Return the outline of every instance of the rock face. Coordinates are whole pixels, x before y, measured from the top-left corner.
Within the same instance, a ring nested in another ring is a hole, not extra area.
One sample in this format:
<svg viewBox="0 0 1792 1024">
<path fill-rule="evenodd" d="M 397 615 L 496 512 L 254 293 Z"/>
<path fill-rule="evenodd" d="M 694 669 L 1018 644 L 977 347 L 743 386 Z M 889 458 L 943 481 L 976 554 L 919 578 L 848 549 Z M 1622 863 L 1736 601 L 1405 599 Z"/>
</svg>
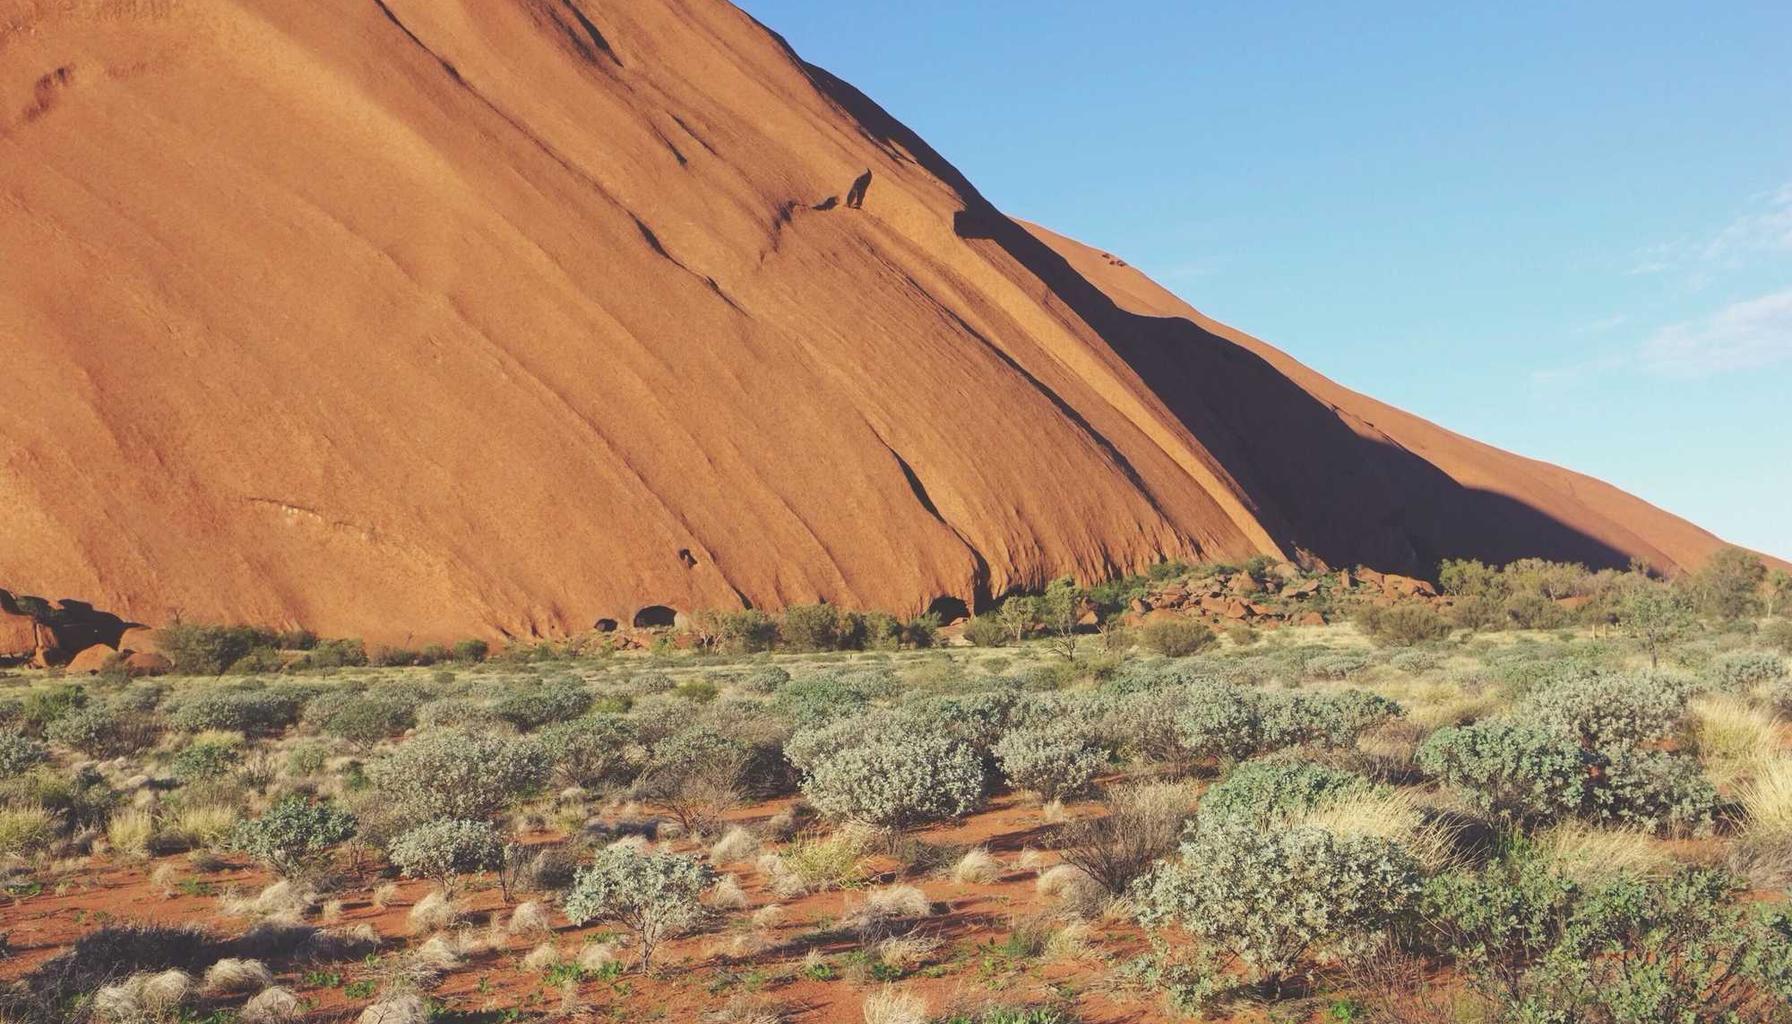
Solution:
<svg viewBox="0 0 1792 1024">
<path fill-rule="evenodd" d="M 389 641 L 567 634 L 643 612 L 814 601 L 915 613 L 947 596 L 970 605 L 1068 573 L 1092 580 L 1170 557 L 1237 560 L 1254 554 L 1423 575 L 1443 556 L 1540 556 L 1619 566 L 1635 556 L 1669 570 L 1701 562 L 1719 543 L 1712 535 L 1593 480 L 1482 446 L 1336 386 L 1253 338 L 1209 321 L 1119 260 L 1001 215 L 940 154 L 850 86 L 801 60 L 772 33 L 722 0 L 219 0 L 126 6 L 97 19 L 81 5 L 27 4 L 0 24 L 0 333 L 13 386 L 0 406 L 0 586 L 76 596 L 140 621 L 241 621 Z"/>
</svg>

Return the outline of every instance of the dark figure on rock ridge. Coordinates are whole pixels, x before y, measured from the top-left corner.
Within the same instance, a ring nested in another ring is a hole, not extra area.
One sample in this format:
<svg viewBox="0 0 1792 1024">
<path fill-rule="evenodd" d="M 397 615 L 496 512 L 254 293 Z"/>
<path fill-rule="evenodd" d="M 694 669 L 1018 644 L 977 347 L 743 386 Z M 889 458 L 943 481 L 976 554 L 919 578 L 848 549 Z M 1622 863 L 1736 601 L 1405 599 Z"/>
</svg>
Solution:
<svg viewBox="0 0 1792 1024">
<path fill-rule="evenodd" d="M 846 200 L 847 208 L 856 210 L 862 209 L 868 190 L 873 178 L 873 173 L 869 169 L 854 182 L 849 191 Z"/>
</svg>

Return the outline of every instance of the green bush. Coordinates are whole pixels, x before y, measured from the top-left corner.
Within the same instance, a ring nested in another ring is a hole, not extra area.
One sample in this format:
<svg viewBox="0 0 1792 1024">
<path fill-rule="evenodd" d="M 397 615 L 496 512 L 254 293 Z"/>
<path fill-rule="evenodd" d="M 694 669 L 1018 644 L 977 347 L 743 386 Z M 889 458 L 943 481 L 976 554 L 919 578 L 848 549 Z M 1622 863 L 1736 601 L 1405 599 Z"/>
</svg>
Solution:
<svg viewBox="0 0 1792 1024">
<path fill-rule="evenodd" d="M 1136 892 L 1143 921 L 1155 925 L 1174 922 L 1200 940 L 1207 958 L 1206 987 L 1191 994 L 1196 1000 L 1218 994 L 1228 983 L 1231 962 L 1242 966 L 1252 978 L 1276 987 L 1315 952 L 1346 956 L 1365 954 L 1417 896 L 1421 881 L 1417 865 L 1397 845 L 1376 837 L 1343 838 L 1313 826 L 1265 832 L 1244 824 L 1200 829 L 1183 845 L 1179 861 L 1162 867 L 1141 881 Z"/>
<path fill-rule="evenodd" d="M 1729 652 L 1712 661 L 1706 668 L 1705 673 L 1715 687 L 1743 694 L 1757 685 L 1780 683 L 1790 675 L 1785 659 L 1770 651 L 1743 650 Z"/>
<path fill-rule="evenodd" d="M 801 784 L 804 794 L 821 813 L 836 820 L 856 820 L 883 827 L 905 828 L 926 822 L 964 816 L 982 803 L 985 781 L 983 761 L 969 746 L 938 735 L 899 730 L 839 751 L 812 767 Z"/>
<path fill-rule="evenodd" d="M 501 718 L 492 706 L 478 699 L 452 697 L 425 703 L 416 709 L 416 726 L 426 729 L 462 729 L 468 731 L 508 730 L 511 724 Z"/>
<path fill-rule="evenodd" d="M 304 876 L 314 869 L 330 847 L 353 837 L 356 831 L 355 818 L 347 812 L 326 801 L 313 802 L 298 794 L 283 799 L 259 817 L 239 824 L 232 835 L 232 846 L 258 859 L 284 877 Z"/>
<path fill-rule="evenodd" d="M 790 681 L 791 675 L 784 669 L 777 666 L 762 666 L 749 671 L 740 678 L 740 685 L 749 692 L 761 694 L 771 694 Z"/>
<path fill-rule="evenodd" d="M 597 920 L 616 920 L 633 933 L 641 952 L 641 970 L 651 969 L 653 952 L 665 938 L 694 925 L 704 916 L 700 895 L 715 882 L 715 874 L 708 866 L 690 857 L 670 853 L 644 854 L 626 847 L 611 846 L 597 852 L 593 864 L 577 873 L 564 902 L 565 915 L 575 928 Z"/>
<path fill-rule="evenodd" d="M 1537 724 L 1590 749 L 1610 750 L 1663 740 L 1674 734 L 1683 722 L 1690 693 L 1687 687 L 1667 676 L 1649 673 L 1630 675 L 1575 673 L 1531 693 L 1516 708 L 1513 715 Z"/>
<path fill-rule="evenodd" d="M 312 701 L 306 710 L 305 719 L 323 734 L 346 740 L 352 743 L 370 745 L 402 734 L 416 725 L 416 702 L 410 695 L 391 691 L 375 691 L 360 693 L 343 692 L 330 694 Z"/>
<path fill-rule="evenodd" d="M 718 613 L 715 618 L 715 641 L 722 649 L 734 653 L 756 653 L 771 650 L 778 638 L 778 625 L 776 620 L 756 608 L 735 611 Z"/>
<path fill-rule="evenodd" d="M 992 648 L 1004 646 L 1010 637 L 1007 628 L 994 618 L 987 616 L 975 616 L 965 625 L 964 636 L 973 645 L 983 648 Z"/>
<path fill-rule="evenodd" d="M 895 680 L 886 673 L 878 671 L 835 670 L 798 677 L 781 687 L 775 696 L 774 705 L 787 716 L 798 729 L 813 728 L 833 720 L 861 713 L 869 707 L 873 699 L 890 695 L 896 690 Z"/>
<path fill-rule="evenodd" d="M 67 685 L 57 685 L 52 687 L 36 689 L 27 694 L 19 706 L 17 716 L 18 722 L 28 734 L 42 736 L 53 721 L 88 704 L 89 696 L 82 687 Z"/>
<path fill-rule="evenodd" d="M 1759 636 L 1761 642 L 1770 649 L 1785 654 L 1792 654 L 1792 619 L 1777 618 L 1762 626 Z"/>
<path fill-rule="evenodd" d="M 618 715 L 598 714 L 548 726 L 538 734 L 540 744 L 552 761 L 554 771 L 563 784 L 591 788 L 620 784 L 628 781 L 633 765 L 630 752 L 636 741 L 636 731 L 630 720 Z"/>
<path fill-rule="evenodd" d="M 9 779 L 21 774 L 48 760 L 48 752 L 42 744 L 17 732 L 0 731 L 0 779 Z"/>
<path fill-rule="evenodd" d="M 300 664 L 305 668 L 326 669 L 366 666 L 369 660 L 363 642 L 355 639 L 320 640 L 307 654 Z"/>
<path fill-rule="evenodd" d="M 841 639 L 841 614 L 836 608 L 825 604 L 793 605 L 786 609 L 778 626 L 780 639 L 783 645 L 797 651 L 824 651 L 838 649 Z"/>
<path fill-rule="evenodd" d="M 592 707 L 594 695 L 582 685 L 570 680 L 557 680 L 509 693 L 495 705 L 495 712 L 499 717 L 524 731 L 530 731 L 551 723 L 567 721 L 579 717 Z"/>
<path fill-rule="evenodd" d="M 474 638 L 457 641 L 452 650 L 453 660 L 470 663 L 476 663 L 485 661 L 490 652 L 489 644 L 483 640 Z"/>
<path fill-rule="evenodd" d="M 1317 679 L 1336 681 L 1346 680 L 1364 671 L 1372 665 L 1372 659 L 1363 653 L 1346 651 L 1326 653 L 1309 658 L 1302 665 L 1303 672 L 1308 676 Z"/>
<path fill-rule="evenodd" d="M 503 862 L 505 839 L 488 821 L 442 820 L 427 823 L 408 830 L 390 844 L 387 851 L 388 860 L 406 876 L 436 879 L 445 888 L 451 886 L 456 876 L 498 868 Z"/>
<path fill-rule="evenodd" d="M 1654 1024 L 1658 1022 L 1764 1022 L 1781 1020 L 1792 994 L 1792 920 L 1780 906 L 1741 904 L 1741 889 L 1721 872 L 1686 869 L 1664 880 L 1622 876 L 1593 885 L 1580 885 L 1553 872 L 1545 861 L 1521 851 L 1478 872 L 1442 875 L 1427 883 L 1419 908 L 1438 951 L 1463 967 L 1482 994 L 1494 1003 L 1500 1021 L 1590 1024 Z"/>
<path fill-rule="evenodd" d="M 155 730 L 152 723 L 143 715 L 124 711 L 110 704 L 91 704 L 68 712 L 50 723 L 46 729 L 46 738 L 51 742 L 97 757 L 109 757 L 136 752 L 150 746 L 155 740 Z"/>
<path fill-rule="evenodd" d="M 1720 806 L 1719 795 L 1695 758 L 1658 751 L 1624 751 L 1614 754 L 1590 794 L 1594 816 L 1605 821 L 1660 832 L 1683 834 L 1711 829 Z"/>
<path fill-rule="evenodd" d="M 1414 602 L 1403 602 L 1387 606 L 1367 605 L 1358 610 L 1357 623 L 1377 645 L 1392 647 L 1407 647 L 1448 638 L 1452 630 L 1450 623 L 1428 605 Z"/>
<path fill-rule="evenodd" d="M 368 767 L 367 778 L 400 819 L 416 824 L 443 819 L 484 820 L 501 813 L 514 801 L 540 787 L 550 774 L 551 762 L 545 751 L 534 741 L 448 730 L 416 736 Z"/>
<path fill-rule="evenodd" d="M 166 711 L 167 721 L 176 730 L 191 733 L 213 730 L 241 732 L 247 735 L 264 735 L 276 733 L 297 721 L 306 701 L 304 692 L 255 689 L 205 689 L 181 696 Z"/>
<path fill-rule="evenodd" d="M 1288 713 L 1288 699 L 1225 683 L 1205 682 L 1189 687 L 1179 701 L 1181 709 L 1174 718 L 1182 747 L 1194 758 L 1215 758 L 1224 763 L 1240 761 L 1297 743 L 1300 738 Z"/>
<path fill-rule="evenodd" d="M 226 776 L 235 770 L 242 760 L 240 750 L 233 744 L 208 741 L 192 743 L 175 754 L 170 763 L 170 770 L 176 778 L 188 783 L 218 779 Z"/>
<path fill-rule="evenodd" d="M 1058 723 L 1011 731 L 994 745 L 993 752 L 1010 786 L 1036 793 L 1045 800 L 1050 801 L 1086 794 L 1109 763 L 1107 754 L 1094 743 L 1089 733 L 1074 723 Z"/>
<path fill-rule="evenodd" d="M 1541 726 L 1502 720 L 1489 720 L 1462 727 L 1446 727 L 1433 734 L 1417 753 L 1417 763 L 1424 772 L 1459 791 L 1471 805 L 1505 822 L 1541 822 L 1577 814 L 1587 802 L 1589 775 L 1595 757 L 1573 740 Z"/>
<path fill-rule="evenodd" d="M 1369 791 L 1369 782 L 1360 776 L 1314 762 L 1279 756 L 1244 762 L 1206 792 L 1197 809 L 1197 820 L 1203 829 L 1238 825 L 1267 830 L 1292 816 L 1315 809 L 1338 798 Z"/>
<path fill-rule="evenodd" d="M 1170 658 L 1181 658 L 1196 654 L 1211 647 L 1218 641 L 1212 629 L 1197 619 L 1190 617 L 1170 618 L 1155 618 L 1145 623 L 1140 632 L 1140 641 L 1146 649 Z"/>
<path fill-rule="evenodd" d="M 1397 703 L 1376 693 L 1352 689 L 1324 691 L 1305 691 L 1278 697 L 1265 696 L 1265 714 L 1275 722 L 1269 732 L 1301 742 L 1334 749 L 1351 748 L 1362 733 L 1404 715 L 1406 711 Z"/>
<path fill-rule="evenodd" d="M 194 675 L 220 675 L 231 669 L 258 649 L 274 649 L 280 639 L 271 631 L 243 626 L 221 626 L 176 624 L 161 629 L 158 634 L 159 645 L 178 673 Z"/>
</svg>

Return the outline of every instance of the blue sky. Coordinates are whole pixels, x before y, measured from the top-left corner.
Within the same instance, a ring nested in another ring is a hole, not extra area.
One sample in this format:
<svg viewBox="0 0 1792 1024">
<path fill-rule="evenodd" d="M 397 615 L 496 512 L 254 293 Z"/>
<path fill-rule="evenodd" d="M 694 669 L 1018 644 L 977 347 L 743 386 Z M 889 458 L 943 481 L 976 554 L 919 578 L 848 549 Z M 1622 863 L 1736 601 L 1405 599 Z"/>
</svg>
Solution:
<svg viewBox="0 0 1792 1024">
<path fill-rule="evenodd" d="M 934 144 L 1003 208 L 1124 256 L 1208 313 L 1275 344 L 1338 380 L 1487 442 L 1597 475 L 1742 544 L 1792 558 L 1792 3 L 1193 3 L 1186 0 L 902 0 L 739 0 L 810 59 L 855 83 Z"/>
</svg>

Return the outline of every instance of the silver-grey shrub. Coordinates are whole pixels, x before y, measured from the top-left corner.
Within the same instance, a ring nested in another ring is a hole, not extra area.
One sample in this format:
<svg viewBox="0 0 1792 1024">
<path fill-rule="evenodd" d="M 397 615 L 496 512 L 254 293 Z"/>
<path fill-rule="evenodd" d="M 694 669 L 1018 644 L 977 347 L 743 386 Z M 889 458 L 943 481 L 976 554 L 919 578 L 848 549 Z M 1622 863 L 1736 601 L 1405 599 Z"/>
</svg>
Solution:
<svg viewBox="0 0 1792 1024">
<path fill-rule="evenodd" d="M 415 824 L 442 819 L 486 820 L 504 811 L 511 803 L 546 783 L 552 763 L 546 752 L 533 740 L 447 730 L 419 735 L 368 766 L 367 775 L 376 793 L 387 801 L 396 815 Z"/>
<path fill-rule="evenodd" d="M 47 760 L 48 752 L 42 743 L 14 731 L 0 731 L 0 779 L 7 779 L 21 774 Z"/>
<path fill-rule="evenodd" d="M 1094 740 L 1090 733 L 1073 722 L 1016 729 L 995 744 L 993 751 L 1004 776 L 1012 787 L 1033 792 L 1048 801 L 1084 795 L 1109 764 L 1107 753 Z"/>
<path fill-rule="evenodd" d="M 1659 741 L 1672 736 L 1684 720 L 1691 689 L 1682 681 L 1660 673 L 1619 674 L 1595 673 L 1567 678 L 1532 692 L 1513 710 L 1514 717 L 1533 722 L 1561 736 L 1574 740 L 1589 749 L 1611 750 Z"/>
<path fill-rule="evenodd" d="M 961 817 L 977 809 L 984 797 L 985 775 L 982 759 L 968 745 L 938 735 L 910 730 L 896 730 L 836 752 L 810 767 L 802 783 L 803 794 L 823 815 L 836 820 L 852 820 L 889 828 L 904 828 L 930 821 Z"/>
<path fill-rule="evenodd" d="M 504 838 L 492 824 L 486 821 L 438 820 L 410 829 L 391 842 L 387 851 L 388 860 L 406 876 L 436 879 L 446 888 L 457 876 L 497 868 L 503 862 Z"/>
<path fill-rule="evenodd" d="M 1546 821 L 1580 813 L 1588 799 L 1589 771 L 1597 756 L 1583 749 L 1578 742 L 1540 725 L 1494 718 L 1461 727 L 1447 727 L 1434 733 L 1418 751 L 1416 760 L 1422 771 L 1457 790 L 1476 809 L 1508 823 Z"/>
<path fill-rule="evenodd" d="M 592 865 L 577 872 L 564 903 L 565 915 L 576 928 L 596 920 L 616 920 L 634 934 L 640 950 L 641 969 L 650 969 L 654 950 L 668 936 L 698 923 L 705 913 L 699 897 L 715 882 L 715 874 L 708 866 L 688 856 L 667 853 L 645 854 L 624 846 L 612 846 L 598 851 Z"/>
<path fill-rule="evenodd" d="M 1236 824 L 1197 831 L 1182 847 L 1179 859 L 1154 871 L 1134 888 L 1142 920 L 1153 925 L 1175 922 L 1200 940 L 1207 956 L 1206 989 L 1190 993 L 1196 998 L 1215 995 L 1228 986 L 1231 963 L 1241 965 L 1252 978 L 1276 986 L 1311 954 L 1360 955 L 1401 915 L 1418 893 L 1422 879 L 1417 865 L 1398 845 L 1378 837 L 1340 837 L 1324 829 L 1310 826 L 1268 831 Z"/>
</svg>

